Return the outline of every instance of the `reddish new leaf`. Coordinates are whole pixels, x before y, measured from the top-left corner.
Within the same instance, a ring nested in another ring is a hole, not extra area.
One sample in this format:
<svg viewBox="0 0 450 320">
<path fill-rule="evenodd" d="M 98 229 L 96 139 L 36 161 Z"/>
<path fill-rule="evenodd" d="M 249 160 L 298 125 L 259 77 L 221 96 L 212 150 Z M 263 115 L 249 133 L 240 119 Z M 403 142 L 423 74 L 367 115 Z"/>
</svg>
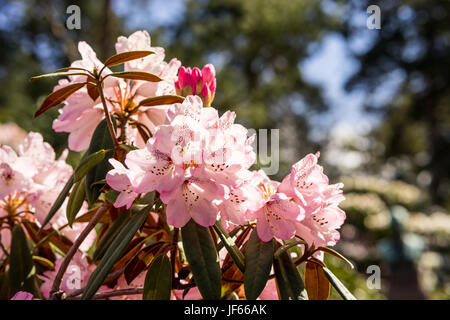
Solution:
<svg viewBox="0 0 450 320">
<path fill-rule="evenodd" d="M 307 261 L 305 269 L 305 286 L 310 300 L 327 300 L 329 296 L 330 290 L 330 283 L 324 273 L 322 268 L 319 264 L 312 262 Z"/>
<path fill-rule="evenodd" d="M 91 83 L 87 83 L 87 91 L 89 95 L 93 101 L 97 101 L 96 100 L 99 96 L 99 92 L 97 86 Z"/>
<path fill-rule="evenodd" d="M 163 80 L 158 76 L 150 73 L 139 71 L 125 71 L 123 72 L 118 72 L 112 73 L 106 76 L 112 76 L 120 78 L 128 79 L 133 80 L 140 80 L 152 82 L 159 82 Z"/>
<path fill-rule="evenodd" d="M 129 51 L 127 52 L 123 52 L 112 56 L 106 60 L 105 65 L 106 66 L 108 67 L 118 65 L 124 63 L 128 61 L 134 60 L 156 53 L 152 51 Z"/>
<path fill-rule="evenodd" d="M 51 93 L 52 94 L 48 95 L 35 114 L 34 117 L 37 117 L 44 113 L 53 107 L 58 105 L 65 101 L 69 97 L 74 93 L 85 85 L 85 83 L 74 83 L 76 84 L 71 84 Z"/>
<path fill-rule="evenodd" d="M 153 106 L 171 104 L 177 103 L 181 103 L 183 102 L 185 98 L 181 96 L 173 95 L 163 95 L 165 96 L 160 96 L 148 98 L 143 100 L 139 103 L 139 106 Z"/>
</svg>

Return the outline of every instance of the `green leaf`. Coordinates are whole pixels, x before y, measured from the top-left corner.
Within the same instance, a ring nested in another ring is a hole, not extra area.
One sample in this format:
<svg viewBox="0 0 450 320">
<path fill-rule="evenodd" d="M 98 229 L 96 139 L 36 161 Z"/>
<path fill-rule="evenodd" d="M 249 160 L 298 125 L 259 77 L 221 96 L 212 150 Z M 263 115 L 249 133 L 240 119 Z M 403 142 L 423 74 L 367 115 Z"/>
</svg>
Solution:
<svg viewBox="0 0 450 320">
<path fill-rule="evenodd" d="M 96 261 L 102 258 L 106 251 L 110 246 L 113 241 L 129 221 L 132 215 L 132 211 L 128 210 L 118 217 L 112 224 L 108 230 L 103 236 L 100 241 L 93 255 L 93 260 Z"/>
<path fill-rule="evenodd" d="M 104 149 L 98 151 L 88 155 L 88 156 L 81 160 L 74 172 L 74 182 L 77 182 L 86 176 L 87 172 L 102 161 L 105 158 L 106 152 Z"/>
<path fill-rule="evenodd" d="M 141 58 L 142 58 L 151 54 L 155 54 L 155 52 L 153 51 L 129 51 L 127 52 L 123 52 L 112 56 L 107 59 L 104 65 L 108 67 L 119 65 L 128 61 L 135 60 Z"/>
<path fill-rule="evenodd" d="M 117 198 L 120 194 L 120 192 L 116 190 L 109 190 L 109 191 L 105 193 L 105 199 L 109 202 L 113 204 L 114 204 Z"/>
<path fill-rule="evenodd" d="M 0 273 L 0 300 L 8 300 L 9 298 L 9 294 L 10 290 L 9 285 L 9 276 L 8 271 L 6 271 Z"/>
<path fill-rule="evenodd" d="M 332 255 L 342 260 L 348 264 L 351 268 L 352 269 L 354 269 L 354 267 L 352 263 L 345 257 L 339 253 L 332 249 L 327 247 L 322 247 L 322 246 L 317 248 L 317 251 L 322 251 Z"/>
<path fill-rule="evenodd" d="M 170 262 L 166 255 L 160 255 L 152 262 L 147 272 L 145 279 L 143 296 L 143 300 L 169 300 L 171 295 L 172 279 L 172 270 Z"/>
<path fill-rule="evenodd" d="M 217 223 L 213 226 L 216 232 L 220 238 L 236 265 L 243 274 L 245 270 L 245 258 L 241 251 L 239 249 L 235 244 L 233 239 L 229 236 L 225 229 L 222 227 L 221 222 L 215 222 Z"/>
<path fill-rule="evenodd" d="M 120 78 L 128 79 L 133 80 L 140 80 L 152 82 L 159 82 L 163 80 L 158 76 L 150 73 L 139 71 L 126 71 L 122 72 L 118 72 L 112 73 L 106 76 L 112 76 Z"/>
<path fill-rule="evenodd" d="M 185 98 L 181 96 L 175 95 L 163 95 L 165 96 L 160 96 L 148 98 L 143 100 L 139 103 L 138 107 L 144 106 L 148 107 L 149 106 L 153 106 L 164 105 L 168 104 L 181 103 L 183 102 Z"/>
<path fill-rule="evenodd" d="M 344 285 L 328 268 L 324 267 L 323 271 L 330 282 L 333 286 L 338 292 L 344 300 L 357 300 Z"/>
<path fill-rule="evenodd" d="M 112 153 L 107 153 L 103 159 L 97 165 L 90 169 L 86 175 L 86 190 L 89 206 L 90 208 L 95 202 L 100 195 L 100 191 L 104 186 L 104 184 L 93 184 L 96 182 L 105 179 L 107 172 L 112 168 L 108 161 L 113 155 Z M 107 125 L 106 119 L 103 119 L 98 125 L 94 132 L 88 149 L 86 154 L 88 156 L 102 150 L 114 149 L 114 144 Z M 112 117 L 114 129 L 116 127 L 116 121 Z"/>
<path fill-rule="evenodd" d="M 34 275 L 35 269 L 27 237 L 21 227 L 17 225 L 13 228 L 10 251 L 10 265 L 9 270 L 10 288 L 12 296 L 19 291 L 26 291 L 31 293 L 35 292 L 35 282 Z"/>
<path fill-rule="evenodd" d="M 123 252 L 129 244 L 138 230 L 146 220 L 149 214 L 151 208 L 150 206 L 146 206 L 137 213 L 135 213 L 124 227 L 120 231 L 114 239 L 101 260 L 96 269 L 92 274 L 87 284 L 84 292 L 81 298 L 83 300 L 87 300 L 92 298 L 104 281 L 116 262 L 119 260 Z"/>
<path fill-rule="evenodd" d="M 62 103 L 63 102 L 74 93 L 85 85 L 85 83 L 74 83 L 76 84 L 71 84 L 51 93 L 51 94 L 47 96 L 39 108 L 34 115 L 35 118 L 46 112 L 48 110 Z"/>
<path fill-rule="evenodd" d="M 263 242 L 259 237 L 255 228 L 250 236 L 245 251 L 245 264 L 244 283 L 245 295 L 248 300 L 256 300 L 265 287 L 268 280 L 273 261 L 274 250 L 273 241 Z"/>
<path fill-rule="evenodd" d="M 209 229 L 199 225 L 191 219 L 181 230 L 183 246 L 186 256 L 192 271 L 195 282 L 203 298 L 209 300 L 216 300 L 220 299 L 221 293 L 221 273 L 218 255 L 211 235 Z"/>
<path fill-rule="evenodd" d="M 301 240 L 297 241 L 290 242 L 286 244 L 279 247 L 276 251 L 274 255 L 274 257 L 277 257 L 284 252 L 295 246 L 299 244 L 302 244 L 307 245 L 307 243 L 305 241 Z"/>
<path fill-rule="evenodd" d="M 134 146 L 125 144 L 120 144 L 119 147 L 124 150 L 128 152 L 130 151 L 137 150 L 138 148 Z"/>
<path fill-rule="evenodd" d="M 32 77 L 30 78 L 30 82 L 34 82 L 35 81 L 43 78 L 56 77 L 68 76 L 75 75 L 81 75 L 89 77 L 91 77 L 90 75 L 84 72 L 77 72 L 71 71 L 73 72 L 68 71 L 70 72 L 58 72 L 50 73 Z"/>
<path fill-rule="evenodd" d="M 76 67 L 64 67 L 59 69 L 58 69 L 53 72 L 57 73 L 55 72 L 60 72 L 72 70 L 78 70 L 86 72 L 88 72 L 88 70 L 84 68 Z"/>
<path fill-rule="evenodd" d="M 233 237 L 242 229 L 241 226 L 239 226 L 230 231 L 229 236 L 231 238 Z M 223 243 L 222 241 L 218 243 L 216 247 L 216 251 L 219 252 L 220 252 L 220 251 L 224 246 L 224 241 Z"/>
<path fill-rule="evenodd" d="M 274 271 L 280 299 L 285 300 L 307 300 L 308 296 L 302 279 L 297 269 L 288 252 L 284 251 L 285 252 L 280 253 L 278 257 L 274 259 Z M 278 243 L 276 243 L 277 250 L 280 246 Z"/>
<path fill-rule="evenodd" d="M 66 210 L 66 215 L 68 222 L 69 226 L 71 227 L 73 223 L 76 218 L 77 214 L 81 208 L 85 199 L 85 184 L 84 177 L 83 179 L 75 184 L 69 198 Z"/>
<path fill-rule="evenodd" d="M 305 285 L 308 295 L 309 300 L 327 300 L 329 296 L 330 292 L 330 283 L 324 273 L 321 266 L 319 264 L 311 262 L 307 262 L 305 268 Z"/>
<path fill-rule="evenodd" d="M 42 230 L 53 217 L 60 208 L 64 202 L 66 197 L 70 191 L 74 183 L 74 176 L 72 173 L 72 175 L 66 183 L 64 187 L 53 204 L 42 225 L 39 230 Z"/>
</svg>

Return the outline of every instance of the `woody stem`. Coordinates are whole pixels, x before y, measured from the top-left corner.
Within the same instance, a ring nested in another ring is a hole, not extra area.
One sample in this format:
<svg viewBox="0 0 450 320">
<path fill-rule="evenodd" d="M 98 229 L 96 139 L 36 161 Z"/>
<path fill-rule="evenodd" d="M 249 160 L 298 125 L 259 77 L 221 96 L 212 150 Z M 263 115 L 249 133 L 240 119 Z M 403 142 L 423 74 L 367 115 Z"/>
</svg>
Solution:
<svg viewBox="0 0 450 320">
<path fill-rule="evenodd" d="M 109 131 L 115 147 L 118 148 L 119 144 L 117 140 L 116 133 L 113 126 L 110 114 L 109 113 L 107 107 L 106 102 L 103 91 L 102 85 L 102 81 L 98 78 L 97 79 L 97 86 L 101 100 L 103 108 L 105 115 L 105 117 Z"/>
</svg>

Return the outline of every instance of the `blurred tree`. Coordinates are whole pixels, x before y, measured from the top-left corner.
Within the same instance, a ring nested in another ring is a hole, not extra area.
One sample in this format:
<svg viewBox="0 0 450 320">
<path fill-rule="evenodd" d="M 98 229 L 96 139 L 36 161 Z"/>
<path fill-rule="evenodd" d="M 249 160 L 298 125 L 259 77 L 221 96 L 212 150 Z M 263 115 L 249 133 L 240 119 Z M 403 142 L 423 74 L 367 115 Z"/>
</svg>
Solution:
<svg viewBox="0 0 450 320">
<path fill-rule="evenodd" d="M 309 115 L 327 110 L 319 88 L 306 82 L 299 67 L 301 62 L 312 54 L 314 47 L 326 33 L 338 26 L 336 17 L 326 15 L 320 1 L 290 0 L 240 0 L 198 1 L 187 0 L 183 19 L 176 24 L 158 30 L 170 40 L 168 48 L 169 56 L 177 56 L 185 66 L 201 66 L 206 63 L 214 63 L 217 69 L 218 88 L 214 103 L 214 107 L 226 109 L 230 108 L 238 113 L 238 121 L 251 128 L 283 128 L 280 133 L 280 154 L 282 154 L 278 178 L 284 176 L 292 164 L 308 152 L 318 152 L 318 145 L 312 142 L 309 136 Z"/>
<path fill-rule="evenodd" d="M 349 2 L 343 32 L 351 42 L 369 34 L 371 39 L 364 49 L 355 52 L 355 57 L 360 61 L 360 70 L 346 83 L 349 90 L 362 89 L 367 90 L 366 108 L 381 115 L 380 125 L 372 132 L 373 138 L 382 143 L 382 149 L 377 148 L 381 144 L 373 144 L 377 149 L 372 155 L 379 153 L 379 157 L 372 157 L 373 169 L 379 172 L 381 167 L 388 165 L 395 168 L 395 177 L 422 186 L 427 186 L 434 202 L 450 209 L 450 89 L 450 74 L 447 70 L 450 64 L 449 48 L 450 44 L 450 2 L 446 1 L 412 0 L 408 1 L 394 0 L 385 1 L 359 0 Z M 366 25 L 355 26 L 355 15 L 365 13 L 368 6 L 375 4 L 381 8 L 381 30 L 368 30 Z M 391 98 L 382 99 L 387 90 Z"/>
<path fill-rule="evenodd" d="M 53 132 L 51 128 L 52 121 L 58 115 L 57 110 L 53 110 L 37 119 L 33 119 L 33 114 L 42 100 L 52 89 L 55 84 L 55 79 L 43 80 L 30 84 L 29 80 L 31 76 L 55 70 L 64 66 L 68 66 L 71 62 L 80 58 L 76 45 L 79 40 L 87 41 L 97 51 L 99 58 L 104 59 L 112 53 L 115 39 L 121 32 L 121 23 L 112 13 L 110 0 L 98 1 L 81 0 L 76 3 L 81 9 L 81 29 L 70 30 L 66 28 L 66 19 L 71 15 L 66 13 L 67 7 L 73 4 L 73 1 L 65 0 L 42 1 L 28 0 L 7 0 L 0 2 L 0 64 L 0 122 L 12 121 L 17 123 L 28 131 L 38 131 L 44 134 L 44 139 L 53 145 L 58 152 L 67 147 L 66 134 Z"/>
</svg>

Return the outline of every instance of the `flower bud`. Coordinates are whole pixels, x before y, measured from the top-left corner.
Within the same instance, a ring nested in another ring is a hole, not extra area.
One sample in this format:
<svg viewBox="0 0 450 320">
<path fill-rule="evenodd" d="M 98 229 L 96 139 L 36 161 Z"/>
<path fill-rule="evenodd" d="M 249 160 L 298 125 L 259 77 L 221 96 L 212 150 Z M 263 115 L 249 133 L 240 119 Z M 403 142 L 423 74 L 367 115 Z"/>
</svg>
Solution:
<svg viewBox="0 0 450 320">
<path fill-rule="evenodd" d="M 174 84 L 178 95 L 186 96 L 191 95 L 197 95 L 201 97 L 205 107 L 209 107 L 214 99 L 216 87 L 215 69 L 212 64 L 206 64 L 201 71 L 198 67 L 191 68 L 189 67 L 181 67 L 178 74 L 178 80 L 176 80 Z"/>
</svg>

